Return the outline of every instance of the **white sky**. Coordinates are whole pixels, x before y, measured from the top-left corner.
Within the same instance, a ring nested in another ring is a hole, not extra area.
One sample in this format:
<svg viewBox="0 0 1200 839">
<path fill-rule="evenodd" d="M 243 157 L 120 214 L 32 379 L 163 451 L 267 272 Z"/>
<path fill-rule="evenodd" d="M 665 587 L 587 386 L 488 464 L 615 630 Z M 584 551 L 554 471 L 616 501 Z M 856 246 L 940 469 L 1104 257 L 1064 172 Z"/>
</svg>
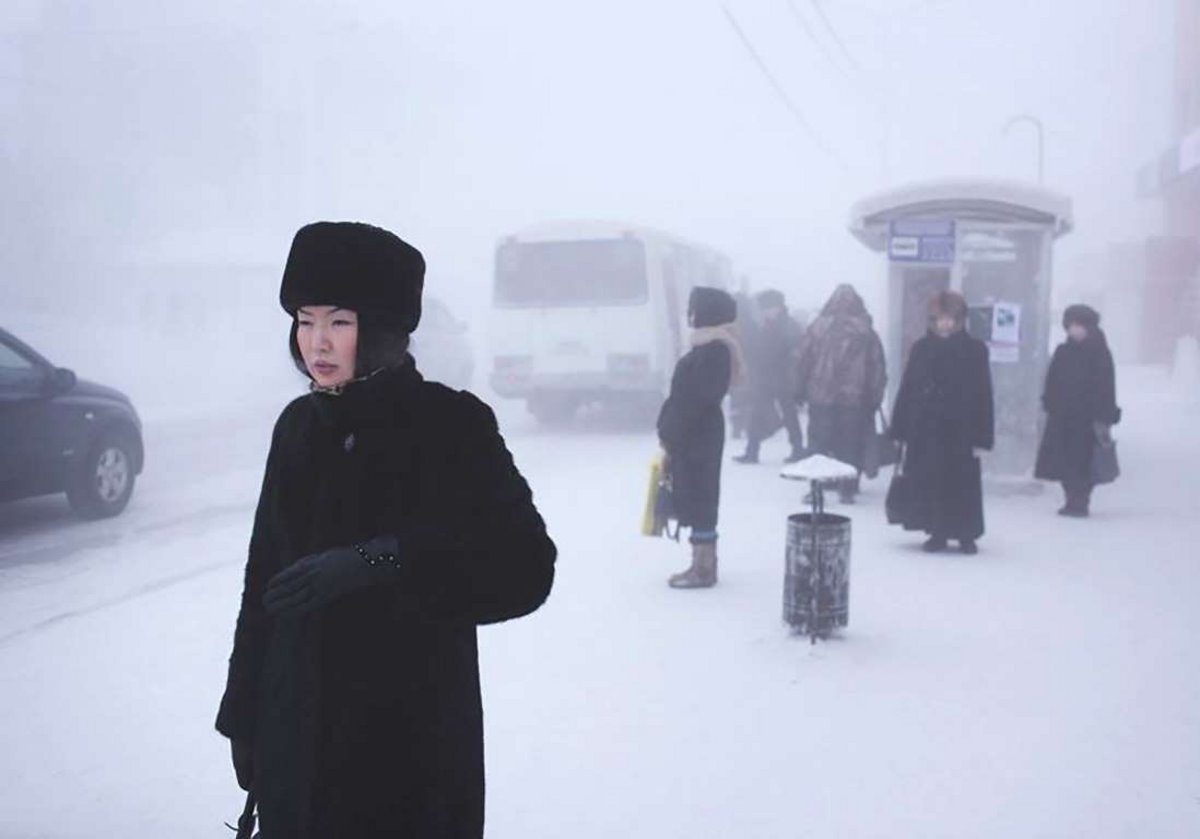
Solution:
<svg viewBox="0 0 1200 839">
<path fill-rule="evenodd" d="M 1059 260 L 1154 231 L 1157 207 L 1133 198 L 1135 170 L 1169 142 L 1172 1 L 1162 0 L 819 0 L 858 69 L 850 69 L 808 0 L 729 0 L 730 10 L 790 96 L 836 156 L 822 152 L 781 104 L 734 34 L 718 2 L 403 2 L 264 2 L 179 2 L 163 8 L 144 0 L 97 4 L 76 0 L 7 0 L 0 11 L 0 114 L 12 128 L 3 144 L 15 169 L 42 174 L 10 194 L 1 218 L 56 231 L 48 241 L 35 229 L 9 251 L 33 260 L 71 235 L 105 258 L 221 251 L 281 264 L 293 228 L 315 218 L 361 218 L 392 228 L 425 250 L 443 295 L 465 307 L 481 305 L 495 239 L 525 224 L 561 217 L 605 217 L 652 224 L 723 248 L 756 285 L 779 284 L 802 302 L 823 296 L 835 282 L 881 279 L 884 268 L 844 230 L 851 202 L 883 185 L 880 126 L 887 123 L 887 184 L 952 175 L 1035 178 L 1035 140 L 1028 125 L 1001 133 L 1010 115 L 1032 112 L 1045 122 L 1047 183 L 1075 198 L 1077 232 L 1063 242 Z M 32 191 L 41 212 L 29 213 L 15 197 Z M 795 13 L 802 14 L 823 45 L 810 40 Z"/>
</svg>

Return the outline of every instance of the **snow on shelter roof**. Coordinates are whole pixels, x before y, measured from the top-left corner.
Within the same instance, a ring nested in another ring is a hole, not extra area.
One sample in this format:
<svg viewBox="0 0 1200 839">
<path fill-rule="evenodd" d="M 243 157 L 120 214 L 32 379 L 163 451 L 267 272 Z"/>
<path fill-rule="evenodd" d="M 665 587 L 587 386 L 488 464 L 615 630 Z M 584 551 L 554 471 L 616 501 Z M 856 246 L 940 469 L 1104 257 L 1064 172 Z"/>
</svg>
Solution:
<svg viewBox="0 0 1200 839">
<path fill-rule="evenodd" d="M 991 221 L 1024 221 L 1044 224 L 1051 228 L 1056 237 L 1070 232 L 1073 227 L 1073 212 L 1071 198 L 1036 185 L 1014 181 L 963 179 L 947 179 L 911 184 L 874 194 L 857 202 L 851 209 L 850 230 L 863 243 L 874 250 L 883 250 L 887 245 L 887 223 L 898 218 L 931 217 Z"/>
</svg>

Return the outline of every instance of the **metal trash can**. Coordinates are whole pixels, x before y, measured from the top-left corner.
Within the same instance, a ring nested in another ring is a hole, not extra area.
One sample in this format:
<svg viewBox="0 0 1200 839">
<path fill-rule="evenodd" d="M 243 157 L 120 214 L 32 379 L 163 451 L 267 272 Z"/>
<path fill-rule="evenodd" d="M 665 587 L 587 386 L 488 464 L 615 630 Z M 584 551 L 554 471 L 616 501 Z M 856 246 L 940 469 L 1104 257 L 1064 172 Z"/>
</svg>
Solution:
<svg viewBox="0 0 1200 839">
<path fill-rule="evenodd" d="M 783 603 L 783 617 L 796 633 L 808 634 L 814 639 L 827 637 L 836 628 L 845 627 L 848 623 L 851 543 L 851 520 L 846 516 L 824 513 L 805 513 L 789 516 Z"/>
</svg>

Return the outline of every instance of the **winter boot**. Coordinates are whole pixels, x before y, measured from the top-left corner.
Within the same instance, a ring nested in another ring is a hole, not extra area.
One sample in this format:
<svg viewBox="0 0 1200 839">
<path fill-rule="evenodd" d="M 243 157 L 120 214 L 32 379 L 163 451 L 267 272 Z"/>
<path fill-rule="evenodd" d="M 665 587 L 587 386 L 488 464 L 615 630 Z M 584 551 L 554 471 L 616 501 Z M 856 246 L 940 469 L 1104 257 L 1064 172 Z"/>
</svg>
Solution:
<svg viewBox="0 0 1200 839">
<path fill-rule="evenodd" d="M 1057 513 L 1062 516 L 1073 518 L 1085 518 L 1089 517 L 1090 489 L 1081 489 L 1077 487 L 1063 485 L 1067 503 Z"/>
<path fill-rule="evenodd" d="M 759 459 L 760 443 L 752 440 L 748 444 L 744 454 L 732 458 L 735 462 L 743 464 L 759 464 Z"/>
<path fill-rule="evenodd" d="M 789 455 L 785 458 L 784 463 L 789 465 L 797 463 L 804 459 L 807 455 L 803 448 L 798 447 L 794 447 Z"/>
<path fill-rule="evenodd" d="M 960 553 L 967 555 L 974 555 L 978 553 L 978 547 L 976 541 L 972 539 L 960 539 L 959 542 Z"/>
<path fill-rule="evenodd" d="M 673 575 L 669 580 L 670 587 L 680 589 L 706 588 L 714 586 L 717 582 L 717 555 L 715 542 L 702 542 L 692 544 L 692 563 L 688 569 L 678 574 Z"/>
<path fill-rule="evenodd" d="M 921 548 L 928 553 L 937 553 L 944 552 L 948 546 L 948 542 L 946 538 L 938 535 L 933 535 L 928 538 Z"/>
</svg>

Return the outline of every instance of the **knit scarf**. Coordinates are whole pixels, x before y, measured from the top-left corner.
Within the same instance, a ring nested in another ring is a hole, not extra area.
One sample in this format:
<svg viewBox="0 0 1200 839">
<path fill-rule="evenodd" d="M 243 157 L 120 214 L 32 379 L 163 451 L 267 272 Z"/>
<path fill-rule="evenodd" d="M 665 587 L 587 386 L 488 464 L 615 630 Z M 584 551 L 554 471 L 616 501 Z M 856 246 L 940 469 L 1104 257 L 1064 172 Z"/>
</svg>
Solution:
<svg viewBox="0 0 1200 839">
<path fill-rule="evenodd" d="M 694 328 L 691 333 L 690 340 L 692 347 L 698 347 L 719 341 L 725 344 L 730 352 L 732 360 L 732 371 L 731 386 L 738 386 L 745 383 L 747 376 L 747 368 L 743 351 L 732 324 L 727 324 L 718 326 Z"/>
</svg>

